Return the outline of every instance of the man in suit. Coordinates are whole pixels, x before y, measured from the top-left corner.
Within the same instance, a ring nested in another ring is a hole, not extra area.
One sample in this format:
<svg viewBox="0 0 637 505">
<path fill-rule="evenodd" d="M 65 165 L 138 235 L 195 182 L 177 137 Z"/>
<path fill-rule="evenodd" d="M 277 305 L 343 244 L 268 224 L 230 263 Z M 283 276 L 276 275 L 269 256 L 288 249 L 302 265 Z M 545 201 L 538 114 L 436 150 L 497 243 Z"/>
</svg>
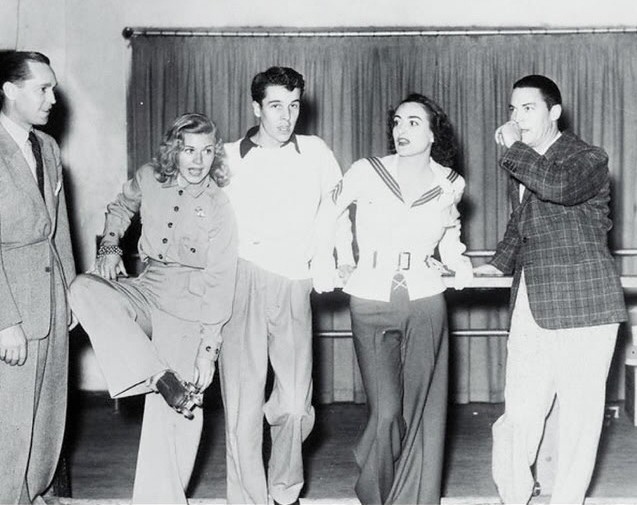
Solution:
<svg viewBox="0 0 637 505">
<path fill-rule="evenodd" d="M 57 83 L 47 57 L 39 53 L 11 51 L 2 55 L 0 63 L 0 81 L 2 105 L 0 119 L 0 403 L 0 503 L 43 503 L 41 496 L 50 484 L 58 462 L 64 429 L 67 393 L 68 327 L 71 318 L 66 301 L 66 287 L 75 275 L 64 192 L 59 147 L 51 137 L 33 128 L 47 123 L 51 108 L 55 102 L 54 89 Z"/>
<path fill-rule="evenodd" d="M 588 144 L 573 134 L 558 130 L 558 120 L 562 112 L 561 95 L 556 84 L 545 76 L 529 75 L 515 82 L 510 102 L 510 120 L 495 131 L 496 142 L 506 149 L 500 160 L 500 167 L 510 175 L 509 190 L 513 210 L 505 234 L 489 264 L 475 269 L 478 274 L 513 274 L 511 327 L 508 344 L 504 413 L 493 426 L 493 476 L 504 503 L 528 503 L 535 483 L 530 468 L 535 461 L 546 418 L 556 397 L 559 404 L 559 440 L 557 450 L 558 461 L 551 503 L 582 503 L 593 472 L 605 405 L 605 384 L 614 348 L 619 323 L 627 318 L 621 284 L 607 245 L 607 234 L 612 225 L 609 216 L 610 182 L 607 156 L 603 149 Z"/>
</svg>

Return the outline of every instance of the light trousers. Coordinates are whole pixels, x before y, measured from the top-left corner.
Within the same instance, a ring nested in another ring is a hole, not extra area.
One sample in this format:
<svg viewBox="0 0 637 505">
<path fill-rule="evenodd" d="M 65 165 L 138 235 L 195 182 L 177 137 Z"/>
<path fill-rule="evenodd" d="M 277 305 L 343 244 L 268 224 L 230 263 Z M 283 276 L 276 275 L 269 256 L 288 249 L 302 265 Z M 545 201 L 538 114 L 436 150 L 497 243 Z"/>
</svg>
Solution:
<svg viewBox="0 0 637 505">
<path fill-rule="evenodd" d="M 147 281 L 143 272 L 139 278 L 117 282 L 111 282 L 90 274 L 77 276 L 70 289 L 70 303 L 78 319 L 89 336 L 112 397 L 120 397 L 150 393 L 146 397 L 133 493 L 132 503 L 187 503 L 185 492 L 193 469 L 201 433 L 203 418 L 201 409 L 194 409 L 194 419 L 189 420 L 172 410 L 159 394 L 153 393 L 145 383 L 148 378 L 166 369 L 173 369 L 183 380 L 193 380 L 194 364 L 200 340 L 198 323 L 177 318 L 158 309 L 154 301 L 156 288 L 162 284 Z M 154 280 L 162 274 L 154 271 Z"/>
<path fill-rule="evenodd" d="M 274 500 L 283 504 L 292 503 L 297 499 L 304 483 L 302 452 L 302 443 L 313 429 L 315 413 L 311 404 L 312 392 L 312 341 L 311 312 L 309 295 L 312 288 L 311 280 L 291 280 L 266 271 L 244 260 L 239 260 L 232 317 L 222 331 L 223 341 L 220 357 L 220 373 L 226 423 L 227 504 L 268 504 L 268 491 Z M 262 452 L 264 414 L 271 427 L 272 446 L 266 481 Z M 274 373 L 273 389 L 266 403 L 264 396 L 268 366 L 268 358 Z"/>
<path fill-rule="evenodd" d="M 67 401 L 68 352 L 68 333 L 65 294 L 61 284 L 52 295 L 52 308 L 51 331 L 47 338 L 27 341 L 27 359 L 23 366 L 12 366 L 0 362 L 0 483 L 0 504 L 28 504 L 45 492 L 53 477 L 57 466 L 64 435 Z"/>
<path fill-rule="evenodd" d="M 583 503 L 593 472 L 604 413 L 606 380 L 615 345 L 618 324 L 556 330 L 543 329 L 536 324 L 530 309 L 524 277 L 522 277 L 512 317 L 508 346 L 505 392 L 505 412 L 493 426 L 493 443 L 492 462 L 493 478 L 504 503 L 528 503 L 535 483 L 531 468 L 536 459 L 547 416 L 556 396 L 559 401 L 559 410 L 557 456 L 558 460 L 551 503 Z"/>
</svg>

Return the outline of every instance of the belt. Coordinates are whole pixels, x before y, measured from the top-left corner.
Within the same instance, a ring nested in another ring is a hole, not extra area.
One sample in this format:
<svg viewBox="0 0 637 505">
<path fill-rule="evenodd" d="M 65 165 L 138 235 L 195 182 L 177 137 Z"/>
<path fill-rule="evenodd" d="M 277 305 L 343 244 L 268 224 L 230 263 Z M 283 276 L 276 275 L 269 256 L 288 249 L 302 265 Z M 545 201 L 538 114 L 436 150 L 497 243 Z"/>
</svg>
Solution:
<svg viewBox="0 0 637 505">
<path fill-rule="evenodd" d="M 433 269 L 445 274 L 451 273 L 449 269 L 443 264 L 430 255 L 424 255 L 408 251 L 404 251 L 389 255 L 380 253 L 379 251 L 374 251 L 372 255 L 367 258 L 368 263 L 374 269 L 386 267 L 398 272 L 407 271 L 419 265 L 423 265 L 427 268 Z"/>
</svg>

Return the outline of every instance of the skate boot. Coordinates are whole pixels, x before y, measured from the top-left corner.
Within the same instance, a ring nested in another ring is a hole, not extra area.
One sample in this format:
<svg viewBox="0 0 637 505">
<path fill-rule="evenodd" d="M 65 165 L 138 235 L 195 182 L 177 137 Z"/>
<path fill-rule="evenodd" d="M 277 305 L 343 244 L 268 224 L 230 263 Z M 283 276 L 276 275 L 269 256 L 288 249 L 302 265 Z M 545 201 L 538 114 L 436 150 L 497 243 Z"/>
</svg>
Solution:
<svg viewBox="0 0 637 505">
<path fill-rule="evenodd" d="M 198 389 L 195 385 L 189 382 L 185 382 L 190 395 L 190 397 L 194 405 L 201 408 L 203 405 L 203 392 Z"/>
<path fill-rule="evenodd" d="M 165 370 L 157 379 L 154 384 L 155 388 L 162 396 L 168 405 L 177 412 L 183 415 L 188 419 L 192 419 L 194 415 L 191 411 L 196 407 L 201 407 L 203 402 L 202 393 L 192 384 L 182 380 L 173 370 Z"/>
</svg>

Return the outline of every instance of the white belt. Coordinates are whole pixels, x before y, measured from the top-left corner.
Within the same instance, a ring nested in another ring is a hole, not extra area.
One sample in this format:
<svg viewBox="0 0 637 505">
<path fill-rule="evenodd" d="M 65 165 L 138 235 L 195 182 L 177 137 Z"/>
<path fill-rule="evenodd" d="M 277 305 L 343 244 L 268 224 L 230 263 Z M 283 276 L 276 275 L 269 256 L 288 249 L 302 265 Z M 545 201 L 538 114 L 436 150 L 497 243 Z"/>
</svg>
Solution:
<svg viewBox="0 0 637 505">
<path fill-rule="evenodd" d="M 450 273 L 449 269 L 443 264 L 428 254 L 423 254 L 407 251 L 403 251 L 396 253 L 382 253 L 379 251 L 373 251 L 373 253 L 365 257 L 361 257 L 359 261 L 368 267 L 374 269 L 385 269 L 398 272 L 407 271 L 420 266 L 436 270 L 442 273 Z"/>
</svg>

